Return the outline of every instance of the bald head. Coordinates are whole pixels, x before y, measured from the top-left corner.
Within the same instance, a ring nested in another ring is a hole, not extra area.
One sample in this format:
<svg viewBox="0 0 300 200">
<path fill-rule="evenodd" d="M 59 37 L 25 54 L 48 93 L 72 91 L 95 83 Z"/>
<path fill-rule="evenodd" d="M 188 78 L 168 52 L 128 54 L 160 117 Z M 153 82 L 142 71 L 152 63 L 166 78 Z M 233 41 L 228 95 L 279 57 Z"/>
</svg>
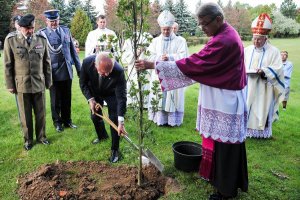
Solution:
<svg viewBox="0 0 300 200">
<path fill-rule="evenodd" d="M 114 59 L 110 57 L 110 54 L 106 52 L 99 52 L 101 53 L 97 54 L 95 62 L 95 65 L 98 72 L 101 76 L 108 76 L 112 71 L 114 63 Z"/>
<path fill-rule="evenodd" d="M 173 27 L 172 25 L 173 31 L 176 35 L 177 34 L 179 27 L 178 23 L 174 22 Z"/>
</svg>

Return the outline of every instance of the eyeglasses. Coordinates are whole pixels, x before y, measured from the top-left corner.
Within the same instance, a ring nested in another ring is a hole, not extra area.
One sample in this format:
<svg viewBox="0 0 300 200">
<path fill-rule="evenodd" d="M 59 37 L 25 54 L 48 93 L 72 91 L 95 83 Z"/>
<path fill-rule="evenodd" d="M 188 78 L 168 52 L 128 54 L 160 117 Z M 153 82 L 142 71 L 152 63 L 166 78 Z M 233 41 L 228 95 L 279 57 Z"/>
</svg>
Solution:
<svg viewBox="0 0 300 200">
<path fill-rule="evenodd" d="M 201 25 L 202 24 L 198 24 L 198 27 L 201 28 L 205 28 L 206 27 L 214 21 L 217 17 L 216 15 L 215 17 L 213 17 L 210 21 L 205 24 Z"/>
</svg>

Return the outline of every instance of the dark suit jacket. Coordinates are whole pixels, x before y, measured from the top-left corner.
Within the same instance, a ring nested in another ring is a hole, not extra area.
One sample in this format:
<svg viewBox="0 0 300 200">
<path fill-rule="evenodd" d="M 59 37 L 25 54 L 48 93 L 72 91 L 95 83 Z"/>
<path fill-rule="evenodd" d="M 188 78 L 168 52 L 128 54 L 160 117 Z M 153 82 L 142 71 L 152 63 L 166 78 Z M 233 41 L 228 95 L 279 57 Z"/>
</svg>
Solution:
<svg viewBox="0 0 300 200">
<path fill-rule="evenodd" d="M 126 81 L 124 71 L 120 64 L 115 61 L 112 72 L 106 77 L 99 80 L 99 75 L 96 69 L 95 64 L 95 54 L 84 59 L 81 69 L 80 78 L 80 87 L 83 93 L 87 100 L 93 98 L 97 98 L 104 99 L 105 97 L 114 96 L 117 98 L 117 111 L 118 116 L 124 116 L 126 109 L 126 103 L 127 99 L 126 94 L 127 93 L 126 88 Z"/>
<path fill-rule="evenodd" d="M 59 76 L 72 79 L 73 77 L 73 70 L 72 65 L 74 64 L 76 68 L 77 73 L 79 74 L 81 65 L 80 60 L 76 51 L 72 38 L 69 28 L 65 26 L 59 26 L 59 29 L 62 47 L 62 53 L 66 63 L 68 71 L 68 73 L 64 74 L 59 74 Z M 42 29 L 38 32 L 42 32 L 45 34 L 50 45 L 53 45 L 52 38 L 56 36 L 56 33 L 49 28 L 47 27 Z M 51 48 L 50 50 L 52 67 L 53 69 L 56 67 L 55 64 L 57 65 L 55 56 L 56 55 L 51 52 Z"/>
</svg>

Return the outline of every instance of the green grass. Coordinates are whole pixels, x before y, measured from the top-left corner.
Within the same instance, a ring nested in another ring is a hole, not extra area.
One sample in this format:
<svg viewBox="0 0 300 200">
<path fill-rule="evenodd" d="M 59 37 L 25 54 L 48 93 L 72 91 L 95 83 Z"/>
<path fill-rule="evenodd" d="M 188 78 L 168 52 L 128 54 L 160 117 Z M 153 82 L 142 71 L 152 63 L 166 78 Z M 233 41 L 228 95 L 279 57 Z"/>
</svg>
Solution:
<svg viewBox="0 0 300 200">
<path fill-rule="evenodd" d="M 19 199 L 16 191 L 18 186 L 17 181 L 20 175 L 33 171 L 42 164 L 59 161 L 98 160 L 106 162 L 110 152 L 110 139 L 98 145 L 89 144 L 95 137 L 94 128 L 89 116 L 89 107 L 79 88 L 77 76 L 73 82 L 72 93 L 72 120 L 80 127 L 76 130 L 67 129 L 61 134 L 57 133 L 52 125 L 50 109 L 49 93 L 47 90 L 47 121 L 46 132 L 49 140 L 53 143 L 49 146 L 35 145 L 31 151 L 27 152 L 23 150 L 23 138 L 18 119 L 14 96 L 7 92 L 5 85 L 2 62 L 0 62 L 0 125 L 0 179 L 0 200 L 15 200 Z M 294 69 L 292 77 L 290 98 L 286 112 L 280 112 L 280 120 L 273 125 L 273 139 L 266 140 L 248 139 L 246 143 L 247 149 L 249 180 L 249 193 L 240 193 L 236 199 L 300 199 L 300 105 L 300 71 L 299 50 L 300 38 L 296 39 L 274 39 L 270 41 L 281 50 L 286 49 L 289 53 L 289 58 L 294 64 Z M 184 188 L 181 193 L 171 195 L 160 199 L 177 200 L 193 200 L 205 199 L 214 190 L 209 184 L 197 178 L 196 173 L 184 173 L 175 169 L 173 162 L 172 144 L 178 141 L 185 140 L 201 142 L 199 134 L 194 131 L 195 126 L 198 91 L 199 85 L 192 85 L 186 91 L 186 97 L 184 123 L 180 128 L 154 127 L 154 136 L 156 140 L 156 145 L 146 140 L 146 146 L 150 148 L 165 165 L 164 175 L 175 177 Z M 137 155 L 123 139 L 120 144 L 124 159 L 116 165 L 125 164 L 134 165 L 137 161 Z M 134 136 L 133 126 L 130 122 L 126 122 L 128 131 Z M 273 174 L 272 171 L 278 174 L 289 176 L 287 179 L 281 179 Z M 201 47 L 190 47 L 190 53 L 198 51 Z M 131 137 L 136 141 L 136 136 Z M 83 51 L 79 56 L 83 57 Z"/>
</svg>

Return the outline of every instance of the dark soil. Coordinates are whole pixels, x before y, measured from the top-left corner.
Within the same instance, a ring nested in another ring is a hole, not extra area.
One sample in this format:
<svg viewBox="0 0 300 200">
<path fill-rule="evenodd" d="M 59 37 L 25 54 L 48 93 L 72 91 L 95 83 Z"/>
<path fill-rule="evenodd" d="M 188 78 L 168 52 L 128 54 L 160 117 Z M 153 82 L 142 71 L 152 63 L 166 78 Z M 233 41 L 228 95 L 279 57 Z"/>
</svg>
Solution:
<svg viewBox="0 0 300 200">
<path fill-rule="evenodd" d="M 138 187 L 137 180 L 137 175 L 138 171 L 136 167 L 132 167 L 124 165 L 120 166 L 109 165 L 104 163 L 93 161 L 85 162 L 82 161 L 78 162 L 73 162 L 49 164 L 43 165 L 34 172 L 20 177 L 18 181 L 19 185 L 18 193 L 21 199 L 25 200 L 73 200 L 77 199 L 100 200 L 151 200 L 158 199 L 160 196 L 167 195 L 171 192 L 179 192 L 180 190 L 179 184 L 173 179 L 162 175 L 155 167 L 151 165 L 143 169 L 143 184 Z"/>
</svg>

